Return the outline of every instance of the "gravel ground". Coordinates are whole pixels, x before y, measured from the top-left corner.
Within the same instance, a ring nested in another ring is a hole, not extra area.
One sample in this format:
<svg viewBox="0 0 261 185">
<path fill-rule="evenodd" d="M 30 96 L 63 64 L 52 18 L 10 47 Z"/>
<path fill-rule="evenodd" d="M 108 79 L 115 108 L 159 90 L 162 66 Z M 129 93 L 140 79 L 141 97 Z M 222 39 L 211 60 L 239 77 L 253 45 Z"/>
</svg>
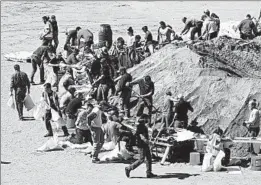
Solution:
<svg viewBox="0 0 261 185">
<path fill-rule="evenodd" d="M 226 185 L 238 184 L 245 185 L 255 185 L 260 184 L 261 177 L 260 172 L 255 172 L 248 169 L 243 169 L 241 175 L 234 175 L 223 172 L 216 173 L 212 172 L 208 173 L 204 173 L 200 172 L 200 166 L 192 166 L 184 164 L 174 164 L 162 166 L 157 163 L 153 165 L 153 171 L 161 176 L 156 179 L 145 179 L 145 164 L 131 173 L 131 179 L 126 178 L 124 172 L 124 168 L 127 164 L 114 163 L 112 164 L 92 164 L 89 156 L 86 156 L 76 150 L 68 149 L 61 151 L 42 153 L 36 153 L 36 149 L 48 140 L 42 136 L 45 134 L 45 128 L 43 122 L 39 121 L 30 121 L 22 122 L 18 121 L 17 113 L 6 106 L 7 101 L 9 97 L 9 85 L 14 63 L 8 62 L 3 59 L 3 55 L 11 52 L 24 51 L 34 51 L 41 43 L 38 38 L 38 34 L 41 30 L 43 26 L 40 18 L 44 15 L 56 14 L 61 32 L 68 28 L 73 28 L 78 25 L 91 28 L 96 36 L 101 22 L 111 23 L 114 36 L 125 35 L 126 30 L 130 25 L 141 34 L 140 28 L 145 24 L 152 30 L 155 36 L 159 20 L 165 20 L 176 29 L 180 31 L 182 26 L 180 22 L 181 17 L 187 15 L 199 17 L 206 8 L 214 11 L 220 16 L 222 21 L 234 20 L 240 20 L 244 18 L 247 13 L 254 14 L 258 14 L 260 2 L 166 2 L 165 4 L 157 2 L 54 2 L 1 2 L 1 102 L 1 161 L 6 162 L 10 162 L 10 164 L 1 164 L 1 183 L 14 185 L 18 184 L 41 185 L 52 184 L 56 185 L 61 184 L 97 184 L 108 184 L 112 185 L 117 184 L 163 184 L 181 184 L 188 185 L 192 184 L 209 185 L 213 184 Z M 35 101 L 39 100 L 39 95 L 41 91 L 41 86 L 34 86 L 31 90 L 32 97 Z M 21 69 L 30 75 L 31 68 L 30 64 L 21 63 Z M 64 33 L 61 33 L 59 36 L 62 46 L 65 38 Z M 31 116 L 33 113 L 25 111 L 24 116 Z M 36 76 L 36 82 L 39 78 L 38 72 Z"/>
</svg>

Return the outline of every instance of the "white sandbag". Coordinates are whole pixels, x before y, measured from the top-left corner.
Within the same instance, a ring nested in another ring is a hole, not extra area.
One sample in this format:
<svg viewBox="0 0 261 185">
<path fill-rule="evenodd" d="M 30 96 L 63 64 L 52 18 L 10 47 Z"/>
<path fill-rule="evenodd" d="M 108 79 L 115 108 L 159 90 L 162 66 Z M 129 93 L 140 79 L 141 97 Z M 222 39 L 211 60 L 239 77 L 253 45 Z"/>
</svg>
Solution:
<svg viewBox="0 0 261 185">
<path fill-rule="evenodd" d="M 40 101 L 34 108 L 33 112 L 33 116 L 35 119 L 36 120 L 42 120 L 42 117 L 44 117 L 46 109 L 46 102 L 44 101 Z"/>
<path fill-rule="evenodd" d="M 10 108 L 15 109 L 15 103 L 14 96 L 10 96 L 7 103 L 8 107 L 12 107 Z"/>
<path fill-rule="evenodd" d="M 58 129 L 63 128 L 61 127 L 66 126 L 66 123 L 62 117 L 61 117 L 56 121 L 55 122 L 57 130 Z"/>
<path fill-rule="evenodd" d="M 213 155 L 210 153 L 205 153 L 202 165 L 202 172 L 207 172 L 212 171 L 213 167 Z"/>
<path fill-rule="evenodd" d="M 28 111 L 29 111 L 35 107 L 35 105 L 30 95 L 28 93 L 24 100 L 24 105 L 27 110 Z"/>
<path fill-rule="evenodd" d="M 60 119 L 61 119 L 61 117 L 59 113 L 53 109 L 51 109 L 52 119 L 55 123 L 56 122 Z"/>
<path fill-rule="evenodd" d="M 179 131 L 177 131 L 177 136 L 176 140 L 179 142 L 180 141 L 184 141 L 189 140 L 193 138 L 194 138 L 194 132 L 188 131 L 190 130 L 183 129 Z"/>
<path fill-rule="evenodd" d="M 225 157 L 225 154 L 221 149 L 216 157 L 216 159 L 214 161 L 213 168 L 215 172 L 220 171 L 222 168 L 221 160 Z"/>
<path fill-rule="evenodd" d="M 93 149 L 91 144 L 90 142 L 81 144 L 74 144 L 69 141 L 59 141 L 59 143 L 61 146 L 65 146 L 69 147 L 73 149 L 89 149 L 87 148 L 91 147 L 89 151 L 93 151 L 91 150 Z M 82 152 L 85 150 L 80 151 Z"/>
<path fill-rule="evenodd" d="M 57 134 L 53 134 L 55 135 L 47 141 L 44 145 L 37 149 L 37 151 L 44 152 L 56 150 L 63 150 L 62 146 L 59 143 L 58 139 L 58 135 Z"/>
<path fill-rule="evenodd" d="M 108 142 L 104 143 L 104 144 L 101 150 L 107 151 L 111 151 L 111 150 L 115 149 L 116 146 L 114 142 L 110 141 L 112 142 Z"/>
<path fill-rule="evenodd" d="M 22 51 L 18 52 L 12 53 L 7 54 L 4 56 L 6 60 L 11 61 L 16 61 L 14 62 L 20 61 L 25 62 L 31 58 L 32 54 L 32 52 Z"/>
<path fill-rule="evenodd" d="M 52 87 L 56 85 L 57 85 L 58 81 L 57 75 L 54 73 L 52 68 L 47 70 L 46 71 L 46 79 L 45 83 L 50 83 Z"/>
<path fill-rule="evenodd" d="M 120 142 L 120 151 L 119 148 L 119 144 L 117 144 L 115 149 L 110 152 L 102 157 L 101 158 L 100 160 L 103 161 L 110 161 L 127 160 L 133 157 L 133 155 L 129 152 L 128 151 L 125 146 L 126 144 L 126 142 Z"/>
</svg>

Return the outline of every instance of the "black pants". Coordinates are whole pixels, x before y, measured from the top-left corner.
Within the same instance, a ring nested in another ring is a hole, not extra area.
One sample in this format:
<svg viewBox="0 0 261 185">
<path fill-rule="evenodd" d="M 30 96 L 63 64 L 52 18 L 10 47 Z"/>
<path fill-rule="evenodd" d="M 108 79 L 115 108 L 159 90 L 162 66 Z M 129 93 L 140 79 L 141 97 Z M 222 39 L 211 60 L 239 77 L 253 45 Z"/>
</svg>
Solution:
<svg viewBox="0 0 261 185">
<path fill-rule="evenodd" d="M 125 116 L 130 117 L 130 105 L 131 91 L 125 91 L 127 92 L 122 92 L 121 97 L 122 102 L 121 107 L 122 111 L 123 109 L 125 113 Z"/>
<path fill-rule="evenodd" d="M 259 127 L 255 128 L 251 128 L 250 126 L 249 130 L 250 134 L 250 137 L 257 137 L 260 131 L 260 128 Z M 253 144 L 251 144 L 250 148 L 250 152 L 252 153 L 256 153 L 254 151 Z"/>
<path fill-rule="evenodd" d="M 15 91 L 15 97 L 16 105 L 19 117 L 21 120 L 23 117 L 23 105 L 24 107 L 23 103 L 26 95 L 26 90 L 19 90 L 21 89 Z"/>
<path fill-rule="evenodd" d="M 39 67 L 40 73 L 40 81 L 43 82 L 44 82 L 44 65 L 43 67 L 41 59 L 35 58 L 36 57 L 32 58 L 32 62 L 31 60 L 32 66 L 31 81 L 32 82 L 33 82 L 34 76 L 37 70 L 37 66 Z"/>
<path fill-rule="evenodd" d="M 129 170 L 133 170 L 135 169 L 142 164 L 145 160 L 146 158 L 146 170 L 147 168 L 146 173 L 149 174 L 150 174 L 152 170 L 152 159 L 150 149 L 148 145 L 144 146 L 142 148 L 138 148 L 139 155 L 139 159 L 132 164 L 128 167 Z"/>
<path fill-rule="evenodd" d="M 53 134 L 51 123 L 52 116 L 51 111 L 52 110 L 46 110 L 44 118 L 46 128 L 49 134 Z"/>
<path fill-rule="evenodd" d="M 145 106 L 148 110 L 148 113 L 151 118 L 152 110 L 152 98 L 143 98 L 145 99 L 141 99 L 140 98 L 137 112 L 137 116 L 141 116 L 143 114 Z"/>
<path fill-rule="evenodd" d="M 105 100 L 107 103 L 109 90 L 110 89 L 109 85 L 105 84 L 100 84 L 98 88 L 97 95 L 97 101 L 100 101 Z"/>
<path fill-rule="evenodd" d="M 210 37 L 208 39 L 210 40 L 217 37 L 218 36 L 218 32 L 212 32 L 214 33 L 210 33 L 208 37 Z"/>
<path fill-rule="evenodd" d="M 84 130 L 77 128 L 76 129 L 76 144 L 80 144 L 90 142 L 93 146 L 93 143 L 91 134 L 90 130 Z"/>
<path fill-rule="evenodd" d="M 251 34 L 248 34 L 240 33 L 240 38 L 244 40 L 252 39 L 255 37 Z"/>
</svg>

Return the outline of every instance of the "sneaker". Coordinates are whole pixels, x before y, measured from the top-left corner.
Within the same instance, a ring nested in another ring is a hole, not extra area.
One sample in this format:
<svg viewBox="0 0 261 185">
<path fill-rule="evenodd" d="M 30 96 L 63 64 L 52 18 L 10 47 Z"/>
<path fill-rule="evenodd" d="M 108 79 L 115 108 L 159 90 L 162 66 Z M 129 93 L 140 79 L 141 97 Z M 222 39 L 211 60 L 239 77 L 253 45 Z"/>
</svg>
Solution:
<svg viewBox="0 0 261 185">
<path fill-rule="evenodd" d="M 150 174 L 147 174 L 147 178 L 150 178 L 157 177 L 157 175 L 152 173 L 148 173 Z"/>
<path fill-rule="evenodd" d="M 92 159 L 92 163 L 99 163 L 100 161 L 100 159 L 96 158 L 97 159 Z"/>
<path fill-rule="evenodd" d="M 54 135 L 52 133 L 48 133 L 43 136 L 45 137 L 52 137 Z"/>
<path fill-rule="evenodd" d="M 130 171 L 126 166 L 125 171 L 125 173 L 128 178 L 130 177 Z"/>
</svg>

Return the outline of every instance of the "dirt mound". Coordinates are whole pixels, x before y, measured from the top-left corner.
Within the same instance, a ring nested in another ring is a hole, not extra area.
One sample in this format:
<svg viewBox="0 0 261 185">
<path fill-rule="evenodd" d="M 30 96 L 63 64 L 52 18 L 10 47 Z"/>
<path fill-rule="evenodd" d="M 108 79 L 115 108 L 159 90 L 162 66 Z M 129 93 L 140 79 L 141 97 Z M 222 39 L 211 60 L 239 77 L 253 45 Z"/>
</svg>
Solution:
<svg viewBox="0 0 261 185">
<path fill-rule="evenodd" d="M 169 89 L 176 95 L 182 93 L 191 103 L 194 108 L 194 112 L 189 115 L 190 121 L 197 117 L 200 124 L 206 133 L 210 133 L 219 126 L 225 131 L 226 135 L 237 136 L 245 136 L 248 134 L 246 128 L 242 126 L 243 120 L 248 120 L 249 112 L 247 105 L 248 101 L 252 98 L 261 99 L 261 80 L 253 78 L 241 78 L 231 75 L 231 73 L 221 69 L 208 67 L 202 68 L 201 61 L 201 56 L 191 50 L 187 47 L 177 48 L 177 46 L 171 44 L 166 46 L 148 58 L 141 64 L 136 66 L 132 69 L 130 71 L 135 78 L 140 78 L 146 75 L 150 75 L 155 83 L 155 91 L 154 100 L 156 107 L 162 107 L 164 92 Z M 248 145 L 235 145 L 231 155 L 244 156 L 247 154 Z M 232 70 L 232 72 L 236 73 L 238 69 Z M 220 63 L 219 61 L 211 60 L 216 63 Z"/>
</svg>

